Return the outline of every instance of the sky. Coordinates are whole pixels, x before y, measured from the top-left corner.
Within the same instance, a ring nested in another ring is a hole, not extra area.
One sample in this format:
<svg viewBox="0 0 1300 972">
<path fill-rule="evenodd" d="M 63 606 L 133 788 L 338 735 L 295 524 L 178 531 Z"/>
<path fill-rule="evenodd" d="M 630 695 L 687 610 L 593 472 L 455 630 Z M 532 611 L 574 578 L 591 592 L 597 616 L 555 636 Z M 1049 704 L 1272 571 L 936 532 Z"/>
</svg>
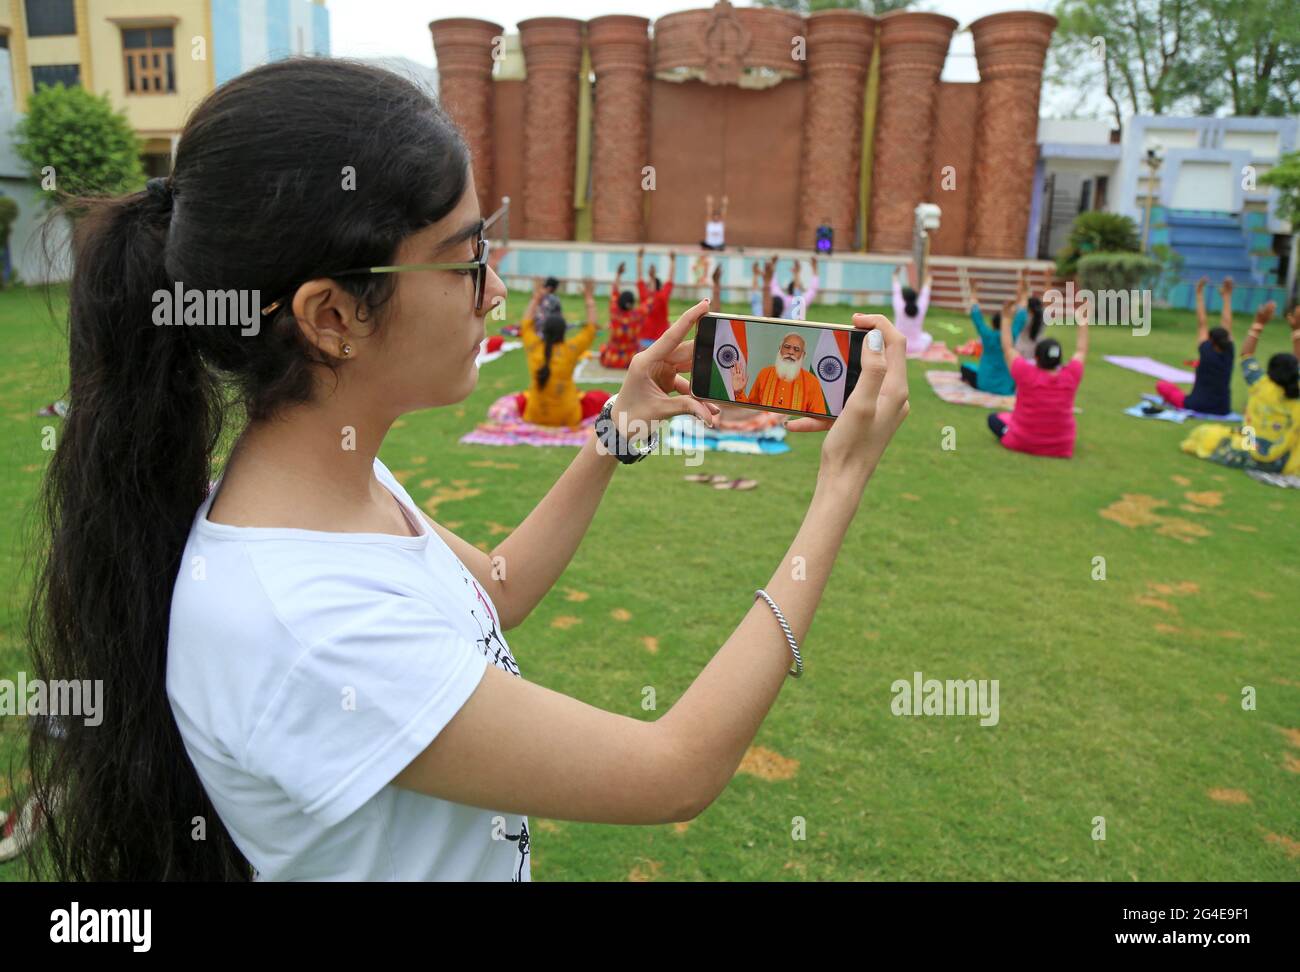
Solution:
<svg viewBox="0 0 1300 972">
<path fill-rule="evenodd" d="M 449 16 L 473 16 L 497 22 L 510 31 L 516 30 L 518 21 L 536 16 L 559 15 L 583 19 L 614 13 L 632 13 L 652 19 L 675 11 L 712 6 L 712 0 L 544 0 L 485 0 L 471 7 L 419 0 L 326 0 L 331 16 L 332 53 L 338 56 L 401 56 L 431 67 L 435 62 L 428 22 Z M 945 14 L 959 21 L 942 77 L 948 81 L 978 81 L 978 74 L 971 36 L 964 28 L 979 17 L 1009 10 L 1035 10 L 1050 12 L 1055 0 L 923 0 L 911 9 Z M 1079 92 L 1044 92 L 1043 114 L 1058 117 L 1101 117 L 1105 107 L 1095 98 L 1082 100 L 1096 107 L 1081 111 Z M 751 6 L 750 0 L 733 0 L 736 6 Z"/>
</svg>

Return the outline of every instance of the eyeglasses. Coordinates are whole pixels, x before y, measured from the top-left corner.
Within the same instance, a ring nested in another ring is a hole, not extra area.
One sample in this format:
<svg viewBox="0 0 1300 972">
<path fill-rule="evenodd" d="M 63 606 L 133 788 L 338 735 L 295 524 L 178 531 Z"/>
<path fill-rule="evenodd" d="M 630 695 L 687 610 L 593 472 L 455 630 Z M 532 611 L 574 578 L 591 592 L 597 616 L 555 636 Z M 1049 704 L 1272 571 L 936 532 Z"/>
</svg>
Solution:
<svg viewBox="0 0 1300 972">
<path fill-rule="evenodd" d="M 319 275 L 325 278 L 378 273 L 392 273 L 416 270 L 438 270 L 475 271 L 474 298 L 474 309 L 476 313 L 482 311 L 491 242 L 480 235 L 476 241 L 476 260 L 465 262 L 417 264 L 357 268 Z M 289 293 L 261 309 L 263 315 L 273 312 L 293 295 Z"/>
<path fill-rule="evenodd" d="M 804 349 L 802 345 L 795 345 L 791 343 L 783 343 L 780 350 L 784 351 L 797 352 L 802 353 Z"/>
</svg>

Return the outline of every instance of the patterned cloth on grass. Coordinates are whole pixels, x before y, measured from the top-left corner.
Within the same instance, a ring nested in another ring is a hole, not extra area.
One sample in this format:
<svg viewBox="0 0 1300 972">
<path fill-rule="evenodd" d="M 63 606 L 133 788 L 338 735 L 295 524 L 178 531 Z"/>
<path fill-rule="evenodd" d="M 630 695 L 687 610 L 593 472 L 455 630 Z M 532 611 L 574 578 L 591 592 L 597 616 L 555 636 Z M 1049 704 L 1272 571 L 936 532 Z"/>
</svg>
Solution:
<svg viewBox="0 0 1300 972">
<path fill-rule="evenodd" d="M 931 370 L 925 372 L 926 380 L 938 396 L 944 401 L 952 404 L 971 405 L 1001 411 L 1009 411 L 1014 409 L 1015 395 L 995 395 L 974 388 L 962 381 L 959 371 L 943 370 Z"/>
<path fill-rule="evenodd" d="M 696 451 L 718 451 L 759 455 L 773 455 L 789 452 L 791 447 L 783 441 L 788 433 L 781 423 L 783 415 L 770 412 L 755 412 L 756 417 L 738 422 L 728 422 L 727 427 L 711 429 L 693 415 L 679 414 L 671 418 L 664 440 L 666 447 L 673 451 L 689 452 Z"/>
<path fill-rule="evenodd" d="M 488 421 L 479 423 L 473 431 L 459 438 L 461 443 L 500 446 L 527 445 L 540 447 L 557 446 L 582 447 L 591 435 L 597 416 L 590 416 L 577 427 L 560 426 L 556 427 L 538 425 L 521 420 L 514 392 L 500 397 L 488 409 Z"/>
</svg>

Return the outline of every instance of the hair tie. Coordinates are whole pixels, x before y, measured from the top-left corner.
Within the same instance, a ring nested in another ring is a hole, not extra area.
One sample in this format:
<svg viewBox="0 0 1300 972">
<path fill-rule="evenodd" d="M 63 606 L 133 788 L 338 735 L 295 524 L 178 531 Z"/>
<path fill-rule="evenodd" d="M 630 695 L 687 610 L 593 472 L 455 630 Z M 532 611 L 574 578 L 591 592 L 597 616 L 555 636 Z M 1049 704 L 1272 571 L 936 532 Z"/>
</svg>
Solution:
<svg viewBox="0 0 1300 972">
<path fill-rule="evenodd" d="M 171 211 L 173 204 L 173 193 L 169 178 L 155 177 L 148 180 L 145 187 L 151 198 L 163 205 L 166 210 Z"/>
</svg>

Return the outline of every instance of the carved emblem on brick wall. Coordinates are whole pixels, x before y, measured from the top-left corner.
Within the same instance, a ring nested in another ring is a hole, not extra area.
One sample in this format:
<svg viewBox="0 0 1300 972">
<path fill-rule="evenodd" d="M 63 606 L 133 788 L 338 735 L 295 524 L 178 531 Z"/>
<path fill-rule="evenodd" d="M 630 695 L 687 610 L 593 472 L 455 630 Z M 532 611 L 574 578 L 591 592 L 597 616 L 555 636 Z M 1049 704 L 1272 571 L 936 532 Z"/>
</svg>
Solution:
<svg viewBox="0 0 1300 972">
<path fill-rule="evenodd" d="M 709 16 L 702 39 L 705 51 L 704 82 L 713 85 L 738 83 L 744 67 L 745 58 L 752 43 L 751 33 L 742 23 L 728 0 L 720 0 L 709 12 Z"/>
</svg>

